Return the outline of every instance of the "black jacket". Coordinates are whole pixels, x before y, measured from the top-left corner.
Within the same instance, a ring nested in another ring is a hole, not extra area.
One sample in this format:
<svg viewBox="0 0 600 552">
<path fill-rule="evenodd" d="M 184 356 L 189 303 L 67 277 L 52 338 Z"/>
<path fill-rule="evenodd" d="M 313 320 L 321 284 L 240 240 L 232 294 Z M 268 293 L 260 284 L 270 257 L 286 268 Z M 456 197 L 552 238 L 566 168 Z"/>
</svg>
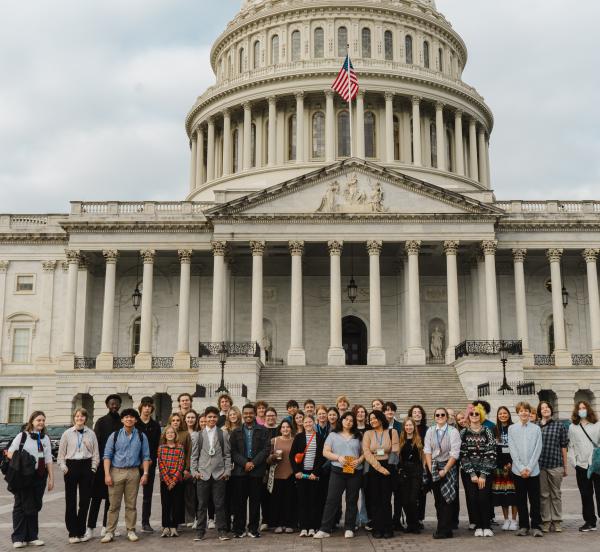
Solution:
<svg viewBox="0 0 600 552">
<path fill-rule="evenodd" d="M 135 427 L 142 433 L 146 435 L 149 446 L 150 456 L 154 467 L 156 464 L 161 433 L 160 424 L 151 417 L 149 421 L 146 425 L 141 419 L 137 421 Z"/>
<path fill-rule="evenodd" d="M 252 437 L 252 458 L 246 457 L 243 427 L 237 428 L 231 433 L 230 438 L 231 456 L 233 464 L 232 476 L 241 476 L 248 475 L 252 477 L 263 477 L 266 470 L 266 460 L 270 450 L 270 441 L 268 431 L 262 426 L 255 424 Z M 244 470 L 244 466 L 249 461 L 253 461 L 255 468 L 247 474 Z"/>
<path fill-rule="evenodd" d="M 108 499 L 108 489 L 104 482 L 104 473 L 103 460 L 104 450 L 109 437 L 114 432 L 119 430 L 122 426 L 122 422 L 118 413 L 109 413 L 99 418 L 94 425 L 94 429 L 98 442 L 100 459 L 100 463 L 97 470 L 92 489 L 92 498 Z"/>
<path fill-rule="evenodd" d="M 306 436 L 304 432 L 296 434 L 290 450 L 290 461 L 293 473 L 304 472 L 304 461 L 301 463 L 295 463 L 295 455 L 298 453 L 304 453 L 306 446 Z M 310 473 L 320 477 L 323 465 L 325 461 L 323 454 L 324 442 L 326 441 L 317 433 L 315 433 L 315 437 L 317 448 L 313 468 Z"/>
</svg>

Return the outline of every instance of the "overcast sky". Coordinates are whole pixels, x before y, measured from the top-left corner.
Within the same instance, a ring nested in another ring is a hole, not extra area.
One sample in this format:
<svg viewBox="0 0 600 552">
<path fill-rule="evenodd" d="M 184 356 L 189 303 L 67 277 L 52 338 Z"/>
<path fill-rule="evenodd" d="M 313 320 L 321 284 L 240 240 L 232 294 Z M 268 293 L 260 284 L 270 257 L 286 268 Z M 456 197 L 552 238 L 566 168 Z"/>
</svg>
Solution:
<svg viewBox="0 0 600 552">
<path fill-rule="evenodd" d="M 210 46 L 239 8 L 241 0 L 51 0 L 0 0 L 0 212 L 67 212 L 69 200 L 183 199 L 188 185 L 189 150 L 183 124 L 188 108 L 213 80 L 208 58 Z M 596 26 L 600 20 L 599 0 L 502 0 L 437 0 L 438 6 L 466 41 L 470 57 L 463 79 L 478 89 L 494 112 L 496 122 L 491 142 L 492 182 L 498 199 L 521 198 L 600 199 L 600 34 Z"/>
</svg>

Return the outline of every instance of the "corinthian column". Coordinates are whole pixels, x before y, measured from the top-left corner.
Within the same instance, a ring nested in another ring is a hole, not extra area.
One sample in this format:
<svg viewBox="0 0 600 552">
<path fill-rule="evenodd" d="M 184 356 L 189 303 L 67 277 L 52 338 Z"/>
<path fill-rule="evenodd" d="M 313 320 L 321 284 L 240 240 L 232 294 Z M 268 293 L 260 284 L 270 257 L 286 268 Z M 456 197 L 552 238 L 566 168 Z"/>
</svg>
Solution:
<svg viewBox="0 0 600 552">
<path fill-rule="evenodd" d="M 215 126 L 214 119 L 210 118 L 208 121 L 207 144 L 207 181 L 212 181 L 215 177 Z"/>
<path fill-rule="evenodd" d="M 189 181 L 190 192 L 194 190 L 196 186 L 197 168 L 197 136 L 192 132 L 191 139 L 191 146 L 190 169 L 190 183 Z"/>
<path fill-rule="evenodd" d="M 263 256 L 265 248 L 265 241 L 250 241 L 250 247 L 252 254 L 252 294 L 251 299 L 252 303 L 251 314 L 251 341 L 261 344 L 263 336 Z"/>
<path fill-rule="evenodd" d="M 384 95 L 385 101 L 385 126 L 386 148 L 386 160 L 389 164 L 394 162 L 394 144 L 395 140 L 394 131 L 393 108 L 393 102 L 394 94 L 390 92 L 386 92 Z"/>
<path fill-rule="evenodd" d="M 334 95 L 333 90 L 329 89 L 324 91 L 326 99 L 326 108 L 325 131 L 325 140 L 326 162 L 331 163 L 335 161 L 335 127 L 334 104 Z"/>
<path fill-rule="evenodd" d="M 485 185 L 489 185 L 487 174 L 487 158 L 486 149 L 485 130 L 482 128 L 480 128 L 478 134 L 478 145 L 479 173 L 479 182 Z"/>
<path fill-rule="evenodd" d="M 527 312 L 527 301 L 524 271 L 524 263 L 527 251 L 526 249 L 512 249 L 514 265 L 515 295 L 515 302 L 517 329 L 517 337 L 522 341 L 523 356 L 527 355 L 529 351 Z"/>
<path fill-rule="evenodd" d="M 456 168 L 456 173 L 460 175 L 464 175 L 465 173 L 464 161 L 463 140 L 462 113 L 460 110 L 456 110 L 455 115 L 455 146 Z"/>
<path fill-rule="evenodd" d="M 469 157 L 470 165 L 469 174 L 470 178 L 474 180 L 478 180 L 479 178 L 478 157 L 477 154 L 477 138 L 476 119 L 471 118 L 469 122 Z"/>
<path fill-rule="evenodd" d="M 211 336 L 211 342 L 221 342 L 224 338 L 224 323 L 223 319 L 224 313 L 224 295 L 225 273 L 225 264 L 224 260 L 226 251 L 226 241 L 213 241 L 211 244 L 213 252 L 213 278 Z"/>
<path fill-rule="evenodd" d="M 421 243 L 420 241 L 415 240 L 411 241 L 407 241 L 405 245 L 408 261 L 408 345 L 406 355 L 406 364 L 413 365 L 424 365 L 426 361 L 426 355 L 421 340 L 420 288 L 419 275 L 419 264 L 418 259 Z"/>
<path fill-rule="evenodd" d="M 140 348 L 135 360 L 135 369 L 151 369 L 152 349 L 152 320 L 153 298 L 153 271 L 155 255 L 155 251 L 150 249 L 140 251 L 143 261 L 143 278 L 142 283 L 143 289 L 142 293 L 141 316 L 140 341 Z"/>
<path fill-rule="evenodd" d="M 223 112 L 223 164 L 222 162 L 224 176 L 230 175 L 232 171 L 232 144 L 231 121 L 231 115 L 229 109 L 225 109 Z"/>
<path fill-rule="evenodd" d="M 367 361 L 369 365 L 386 365 L 386 354 L 382 345 L 381 314 L 380 271 L 380 256 L 383 242 L 375 240 L 371 240 L 367 242 L 367 249 L 369 256 L 369 298 L 370 324 L 369 343 Z"/>
<path fill-rule="evenodd" d="M 436 102 L 436 144 L 437 164 L 437 168 L 441 170 L 447 170 L 446 163 L 445 134 L 445 129 L 443 113 L 444 104 L 440 102 Z"/>
<path fill-rule="evenodd" d="M 97 358 L 96 366 L 97 370 L 111 370 L 113 367 L 113 347 L 114 329 L 113 325 L 116 281 L 116 271 L 118 252 L 117 250 L 103 250 L 103 255 L 106 263 L 105 270 L 105 279 L 103 309 L 101 344 L 101 351 Z"/>
<path fill-rule="evenodd" d="M 421 98 L 416 96 L 412 97 L 412 109 L 413 131 L 413 135 L 412 139 L 413 143 L 413 161 L 415 166 L 422 166 L 421 137 L 420 103 Z"/>
<path fill-rule="evenodd" d="M 295 96 L 297 101 L 296 108 L 296 163 L 304 163 L 304 92 L 297 92 Z"/>
<path fill-rule="evenodd" d="M 252 165 L 252 143 L 251 136 L 252 116 L 251 105 L 248 101 L 243 104 L 244 115 L 243 132 L 243 170 L 249 170 Z"/>
<path fill-rule="evenodd" d="M 204 152 L 204 129 L 200 125 L 197 129 L 197 151 L 196 174 L 196 182 L 195 180 L 196 187 L 201 186 L 205 181 L 205 171 L 204 167 L 205 163 Z"/>
<path fill-rule="evenodd" d="M 358 158 L 363 159 L 365 158 L 365 144 L 364 121 L 364 90 L 360 89 L 356 98 L 356 135 L 357 145 L 356 154 Z"/>
<path fill-rule="evenodd" d="M 485 268 L 486 311 L 487 313 L 487 340 L 497 340 L 500 338 L 499 331 L 499 326 L 498 305 L 495 260 L 495 256 L 497 245 L 496 240 L 487 240 L 482 242 L 482 250 L 484 254 Z"/>
<path fill-rule="evenodd" d="M 597 270 L 597 260 L 599 249 L 585 249 L 582 254 L 586 262 L 588 291 L 590 326 L 590 343 L 594 366 L 600 366 L 600 303 Z"/>
<path fill-rule="evenodd" d="M 65 250 L 68 266 L 68 274 L 65 313 L 65 322 L 63 338 L 63 356 L 74 356 L 76 311 L 77 299 L 77 286 L 80 256 L 79 251 L 71 250 Z"/>
<path fill-rule="evenodd" d="M 458 241 L 445 241 L 443 245 L 446 254 L 447 274 L 447 291 L 448 325 L 448 336 L 447 349 L 445 354 L 446 360 L 446 364 L 451 364 L 455 359 L 455 347 L 460 343 L 460 328 L 459 305 L 458 283 L 457 262 L 457 254 L 459 243 Z"/>
<path fill-rule="evenodd" d="M 178 317 L 178 330 L 177 351 L 174 357 L 174 365 L 176 369 L 185 369 L 190 367 L 189 334 L 190 300 L 191 259 L 192 255 L 192 249 L 179 249 L 178 253 L 180 264 L 179 308 Z"/>
<path fill-rule="evenodd" d="M 328 245 L 330 256 L 330 346 L 328 352 L 328 365 L 340 366 L 345 365 L 345 353 L 342 344 L 341 296 L 341 268 L 340 263 L 343 246 L 343 242 L 339 240 L 329 240 Z"/>
<path fill-rule="evenodd" d="M 2 359 L 4 328 L 5 310 L 6 288 L 6 280 L 7 272 L 11 261 L 5 260 L 0 260 L 0 367 L 1 369 Z"/>
<path fill-rule="evenodd" d="M 40 342 L 39 355 L 36 359 L 36 363 L 50 363 L 52 353 L 51 346 L 51 339 L 52 329 L 54 288 L 55 270 L 57 263 L 55 260 L 42 261 L 42 290 L 39 334 Z M 0 271 L 0 294 L 4 294 L 4 283 L 1 277 L 6 275 Z M 0 316 L 3 316 L 2 308 L 0 305 Z M 0 326 L 0 332 L 3 330 Z"/>
<path fill-rule="evenodd" d="M 268 166 L 272 167 L 276 165 L 277 137 L 277 101 L 275 96 L 270 96 L 268 99 L 268 110 L 269 114 L 268 129 Z"/>
<path fill-rule="evenodd" d="M 302 257 L 304 250 L 304 241 L 289 241 L 289 248 L 291 256 L 291 310 L 290 347 L 288 351 L 288 366 L 302 366 L 306 365 L 305 352 L 303 345 L 303 295 L 302 272 Z"/>
<path fill-rule="evenodd" d="M 568 366 L 572 365 L 572 361 L 571 356 L 567 348 L 565 331 L 564 310 L 562 302 L 562 282 L 560 262 L 563 253 L 563 249 L 557 248 L 547 249 L 547 257 L 550 263 L 552 295 L 553 319 L 554 338 L 555 348 L 554 353 L 556 366 Z"/>
</svg>

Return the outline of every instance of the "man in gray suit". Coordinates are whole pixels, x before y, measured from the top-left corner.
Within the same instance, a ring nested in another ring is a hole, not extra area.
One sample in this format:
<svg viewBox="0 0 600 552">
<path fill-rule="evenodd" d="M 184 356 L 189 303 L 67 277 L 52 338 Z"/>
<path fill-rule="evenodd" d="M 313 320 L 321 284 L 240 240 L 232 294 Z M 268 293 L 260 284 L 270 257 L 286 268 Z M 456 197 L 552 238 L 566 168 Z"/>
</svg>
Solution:
<svg viewBox="0 0 600 552">
<path fill-rule="evenodd" d="M 198 510 L 197 517 L 198 521 L 196 541 L 203 540 L 205 536 L 207 523 L 207 511 L 209 499 L 212 494 L 215 510 L 216 524 L 219 541 L 228 540 L 226 525 L 225 495 L 226 491 L 226 482 L 229 478 L 232 470 L 229 438 L 227 434 L 217 427 L 219 412 L 217 408 L 210 406 L 205 409 L 206 427 L 200 432 L 195 432 L 192 437 L 191 472 L 197 483 Z"/>
</svg>

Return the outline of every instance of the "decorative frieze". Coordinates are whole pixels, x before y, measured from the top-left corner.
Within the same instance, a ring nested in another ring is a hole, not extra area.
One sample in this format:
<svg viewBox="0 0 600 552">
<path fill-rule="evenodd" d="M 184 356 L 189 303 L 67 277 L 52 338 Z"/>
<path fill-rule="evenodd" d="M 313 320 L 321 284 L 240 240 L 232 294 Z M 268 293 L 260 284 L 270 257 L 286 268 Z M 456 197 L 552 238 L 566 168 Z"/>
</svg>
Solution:
<svg viewBox="0 0 600 552">
<path fill-rule="evenodd" d="M 343 247 L 343 241 L 341 240 L 329 240 L 328 243 L 327 241 L 328 245 L 329 252 L 331 256 L 336 255 L 341 255 Z"/>
</svg>

